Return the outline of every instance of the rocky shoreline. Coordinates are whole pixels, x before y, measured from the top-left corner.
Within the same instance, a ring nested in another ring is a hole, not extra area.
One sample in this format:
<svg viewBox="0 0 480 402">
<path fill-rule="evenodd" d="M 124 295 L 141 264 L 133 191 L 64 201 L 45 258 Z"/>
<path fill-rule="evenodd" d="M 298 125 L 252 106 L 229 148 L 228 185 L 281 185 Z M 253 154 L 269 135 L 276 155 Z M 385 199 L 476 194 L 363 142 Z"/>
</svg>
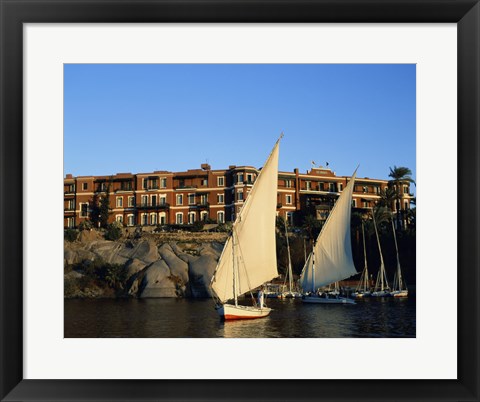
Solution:
<svg viewBox="0 0 480 402">
<path fill-rule="evenodd" d="M 64 241 L 64 298 L 136 297 L 141 298 L 181 297 L 202 298 L 211 296 L 209 284 L 227 237 L 227 233 L 188 233 L 184 232 L 174 233 L 125 233 L 118 241 L 105 240 L 101 232 L 94 230 L 80 231 L 76 241 Z"/>
</svg>

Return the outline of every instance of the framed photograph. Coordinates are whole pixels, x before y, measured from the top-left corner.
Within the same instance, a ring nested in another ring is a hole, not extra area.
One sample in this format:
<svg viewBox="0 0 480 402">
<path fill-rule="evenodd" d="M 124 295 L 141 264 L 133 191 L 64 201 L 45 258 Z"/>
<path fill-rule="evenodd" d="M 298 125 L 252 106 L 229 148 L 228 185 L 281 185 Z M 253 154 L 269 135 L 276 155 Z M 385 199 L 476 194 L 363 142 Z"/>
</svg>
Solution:
<svg viewBox="0 0 480 402">
<path fill-rule="evenodd" d="M 477 1 L 288 2 L 268 1 L 181 2 L 71 1 L 26 3 L 2 0 L 1 80 L 1 328 L 0 400 L 418 400 L 479 401 L 478 294 L 478 201 L 480 7 Z"/>
</svg>

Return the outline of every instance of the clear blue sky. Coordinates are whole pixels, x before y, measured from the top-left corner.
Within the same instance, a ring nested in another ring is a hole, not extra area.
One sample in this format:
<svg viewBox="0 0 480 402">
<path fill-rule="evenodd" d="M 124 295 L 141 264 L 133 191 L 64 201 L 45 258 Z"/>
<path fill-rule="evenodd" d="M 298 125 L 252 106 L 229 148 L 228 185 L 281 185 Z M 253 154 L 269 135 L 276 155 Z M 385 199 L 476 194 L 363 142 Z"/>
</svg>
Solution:
<svg viewBox="0 0 480 402">
<path fill-rule="evenodd" d="M 157 170 L 181 171 L 198 167 L 207 161 L 214 169 L 223 169 L 232 164 L 262 166 L 280 133 L 284 130 L 285 136 L 281 143 L 279 169 L 288 172 L 298 167 L 302 173 L 311 168 L 311 160 L 322 166 L 327 162 L 337 175 L 350 175 L 359 163 L 359 177 L 388 178 L 389 167 L 404 166 L 411 168 L 415 179 L 416 159 L 416 72 L 415 65 L 230 64 L 199 65 L 195 64 L 175 65 L 69 64 L 64 66 L 64 172 L 76 175 L 107 175 L 123 172 L 139 173 Z"/>
</svg>

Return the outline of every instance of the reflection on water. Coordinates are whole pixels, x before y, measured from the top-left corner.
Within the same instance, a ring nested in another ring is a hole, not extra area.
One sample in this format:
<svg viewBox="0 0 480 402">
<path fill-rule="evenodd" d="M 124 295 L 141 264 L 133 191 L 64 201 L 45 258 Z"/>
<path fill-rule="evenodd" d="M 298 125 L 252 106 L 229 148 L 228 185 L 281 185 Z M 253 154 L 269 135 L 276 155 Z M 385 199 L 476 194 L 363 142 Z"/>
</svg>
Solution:
<svg viewBox="0 0 480 402">
<path fill-rule="evenodd" d="M 215 311 L 212 300 L 164 299 L 137 299 L 115 300 L 106 299 L 92 300 L 65 300 L 65 337 L 89 337 L 176 338 L 189 337 L 264 338 L 327 337 L 332 338 L 355 337 L 415 337 L 416 325 L 415 297 L 407 299 L 369 299 L 361 300 L 355 305 L 326 305 L 304 304 L 299 300 L 290 299 L 284 300 L 269 299 L 269 304 L 274 310 L 268 317 L 261 319 L 222 322 Z"/>
</svg>

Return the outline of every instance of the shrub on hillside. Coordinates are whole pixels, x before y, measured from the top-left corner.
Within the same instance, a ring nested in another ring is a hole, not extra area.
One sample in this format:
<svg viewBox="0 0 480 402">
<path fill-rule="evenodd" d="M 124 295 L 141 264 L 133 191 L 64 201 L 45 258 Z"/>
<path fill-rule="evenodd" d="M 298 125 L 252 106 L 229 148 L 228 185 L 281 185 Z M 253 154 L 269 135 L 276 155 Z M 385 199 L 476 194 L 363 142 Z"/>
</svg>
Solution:
<svg viewBox="0 0 480 402">
<path fill-rule="evenodd" d="M 92 222 L 88 220 L 86 220 L 79 223 L 78 227 L 80 231 L 86 230 L 89 230 L 93 228 Z"/>
<path fill-rule="evenodd" d="M 123 289 L 124 286 L 127 279 L 127 271 L 122 265 L 116 264 L 105 264 L 103 271 L 103 279 L 111 288 L 116 289 Z"/>
<path fill-rule="evenodd" d="M 64 232 L 64 236 L 65 240 L 66 240 L 70 242 L 74 242 L 77 238 L 77 234 L 78 235 L 76 230 L 72 229 L 68 229 Z"/>
<path fill-rule="evenodd" d="M 192 226 L 192 232 L 198 232 L 203 230 L 205 223 L 202 221 L 195 221 Z"/>
<path fill-rule="evenodd" d="M 215 231 L 220 232 L 226 233 L 230 233 L 232 231 L 233 223 L 231 222 L 228 222 L 224 223 L 220 223 L 217 227 Z"/>
<path fill-rule="evenodd" d="M 122 224 L 118 222 L 114 222 L 108 225 L 107 226 L 105 232 L 105 239 L 114 241 L 119 239 L 122 235 Z"/>
</svg>

